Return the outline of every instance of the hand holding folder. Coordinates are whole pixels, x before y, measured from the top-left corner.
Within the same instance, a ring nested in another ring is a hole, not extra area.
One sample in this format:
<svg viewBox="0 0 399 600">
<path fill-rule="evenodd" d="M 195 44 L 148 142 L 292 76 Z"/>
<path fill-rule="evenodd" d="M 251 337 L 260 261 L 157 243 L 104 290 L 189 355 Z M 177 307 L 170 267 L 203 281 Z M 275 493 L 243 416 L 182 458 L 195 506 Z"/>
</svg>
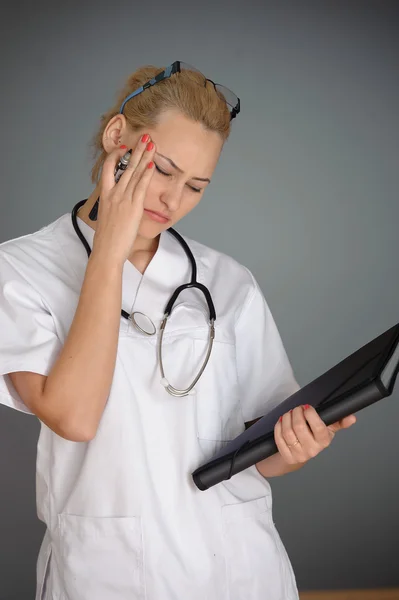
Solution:
<svg viewBox="0 0 399 600">
<path fill-rule="evenodd" d="M 332 368 L 292 395 L 260 419 L 248 429 L 229 443 L 209 461 L 200 467 L 192 474 L 194 482 L 199 489 L 203 491 L 266 458 L 277 452 L 277 448 L 274 438 L 274 427 L 281 415 L 298 406 L 308 404 L 314 407 L 326 425 L 330 425 L 392 394 L 399 368 L 399 323 L 394 326 L 340 362 Z"/>
</svg>

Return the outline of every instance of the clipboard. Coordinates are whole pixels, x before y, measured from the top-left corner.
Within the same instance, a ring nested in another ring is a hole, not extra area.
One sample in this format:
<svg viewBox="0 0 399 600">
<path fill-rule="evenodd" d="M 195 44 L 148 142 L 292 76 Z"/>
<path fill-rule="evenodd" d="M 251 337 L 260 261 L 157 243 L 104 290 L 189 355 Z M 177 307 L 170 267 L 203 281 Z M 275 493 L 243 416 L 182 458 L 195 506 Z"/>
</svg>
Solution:
<svg viewBox="0 0 399 600">
<path fill-rule="evenodd" d="M 374 403 L 392 394 L 399 368 L 399 323 L 398 323 L 344 359 L 320 376 L 290 396 L 276 407 L 258 420 L 244 432 L 230 442 L 209 461 L 198 468 L 192 474 L 193 480 L 199 490 L 204 491 L 272 455 L 278 451 L 274 438 L 274 427 L 280 416 L 299 405 L 311 404 L 327 426 Z"/>
</svg>

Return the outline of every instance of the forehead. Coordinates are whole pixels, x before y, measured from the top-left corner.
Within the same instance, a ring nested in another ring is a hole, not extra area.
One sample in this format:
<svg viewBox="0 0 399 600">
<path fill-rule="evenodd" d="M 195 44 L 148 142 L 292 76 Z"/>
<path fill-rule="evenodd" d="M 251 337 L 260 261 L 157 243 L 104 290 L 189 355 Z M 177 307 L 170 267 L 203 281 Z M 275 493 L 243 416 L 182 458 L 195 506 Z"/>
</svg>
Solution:
<svg viewBox="0 0 399 600">
<path fill-rule="evenodd" d="M 181 114 L 174 111 L 166 111 L 160 115 L 157 126 L 150 129 L 149 133 L 156 145 L 156 150 L 170 158 L 184 171 L 195 171 L 193 175 L 209 177 L 216 165 L 222 149 L 223 143 L 219 133 L 207 131 L 202 124 L 195 122 Z"/>
</svg>

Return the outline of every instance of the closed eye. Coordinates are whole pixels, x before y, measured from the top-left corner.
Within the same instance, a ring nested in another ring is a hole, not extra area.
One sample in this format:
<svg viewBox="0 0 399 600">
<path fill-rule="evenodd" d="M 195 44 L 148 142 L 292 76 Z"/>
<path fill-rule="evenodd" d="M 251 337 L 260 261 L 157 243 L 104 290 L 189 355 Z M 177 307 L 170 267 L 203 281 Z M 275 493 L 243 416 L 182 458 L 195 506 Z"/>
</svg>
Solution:
<svg viewBox="0 0 399 600">
<path fill-rule="evenodd" d="M 167 173 L 160 169 L 159 166 L 154 163 L 155 165 L 156 170 L 163 175 L 167 177 L 169 177 L 172 175 L 169 173 Z M 188 186 L 193 192 L 200 193 L 202 190 L 202 188 L 196 188 L 192 186 L 188 185 Z"/>
</svg>

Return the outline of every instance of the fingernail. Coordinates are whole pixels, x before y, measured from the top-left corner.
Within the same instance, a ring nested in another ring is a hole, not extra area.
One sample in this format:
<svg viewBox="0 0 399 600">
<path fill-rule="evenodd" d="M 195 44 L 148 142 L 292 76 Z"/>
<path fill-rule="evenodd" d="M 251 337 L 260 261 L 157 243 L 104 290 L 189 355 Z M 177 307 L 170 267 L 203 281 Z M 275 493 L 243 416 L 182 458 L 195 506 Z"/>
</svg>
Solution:
<svg viewBox="0 0 399 600">
<path fill-rule="evenodd" d="M 154 144 L 153 142 L 149 142 L 151 143 L 147 144 L 146 150 L 149 151 L 150 151 L 154 148 Z"/>
<path fill-rule="evenodd" d="M 282 416 L 279 417 L 279 422 L 283 421 L 282 420 Z"/>
<path fill-rule="evenodd" d="M 120 149 L 127 149 L 127 146 L 126 145 L 122 145 L 121 144 Z"/>
<path fill-rule="evenodd" d="M 150 169 L 154 167 L 154 163 L 152 162 L 149 163 L 147 168 Z"/>
<path fill-rule="evenodd" d="M 304 405 L 305 410 L 306 409 L 309 409 L 311 407 L 309 406 L 311 405 L 308 404 Z"/>
<path fill-rule="evenodd" d="M 141 139 L 142 142 L 144 143 L 148 142 L 150 138 L 149 134 L 144 134 Z"/>
</svg>

